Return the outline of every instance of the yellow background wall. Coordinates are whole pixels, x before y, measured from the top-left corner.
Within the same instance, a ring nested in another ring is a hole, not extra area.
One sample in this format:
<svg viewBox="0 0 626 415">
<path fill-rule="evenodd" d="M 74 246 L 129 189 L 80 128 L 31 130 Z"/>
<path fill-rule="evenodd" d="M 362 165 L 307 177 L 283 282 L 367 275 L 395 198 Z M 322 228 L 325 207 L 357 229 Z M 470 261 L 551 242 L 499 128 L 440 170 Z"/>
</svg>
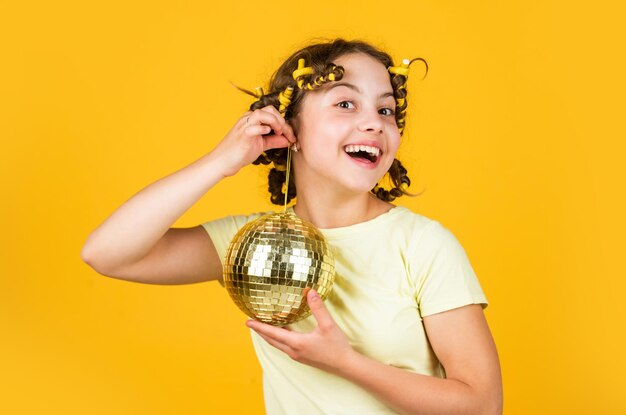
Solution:
<svg viewBox="0 0 626 415">
<path fill-rule="evenodd" d="M 623 11 L 611 3 L 516 1 L 325 2 L 320 4 L 283 1 L 210 3 L 206 1 L 6 2 L 0 10 L 0 182 L 1 186 L 0 375 L 0 412 L 8 414 L 155 414 L 260 413 L 262 409 L 261 373 L 250 343 L 243 316 L 216 282 L 173 287 L 144 285 L 102 277 L 80 260 L 79 251 L 88 234 L 135 192 L 208 153 L 250 103 L 249 97 L 234 90 L 228 81 L 250 88 L 263 84 L 282 59 L 314 37 L 364 38 L 387 49 L 395 58 L 422 56 L 432 69 L 423 83 L 418 63 L 409 84 L 410 101 L 407 134 L 399 156 L 407 164 L 415 190 L 427 190 L 422 196 L 398 202 L 445 224 L 463 243 L 491 304 L 486 312 L 502 361 L 506 414 L 614 414 L 626 412 L 624 341 L 624 169 L 624 104 Z M 246 213 L 269 209 L 263 169 L 250 167 L 216 187 L 174 224 L 183 228 L 231 213 Z"/>
</svg>

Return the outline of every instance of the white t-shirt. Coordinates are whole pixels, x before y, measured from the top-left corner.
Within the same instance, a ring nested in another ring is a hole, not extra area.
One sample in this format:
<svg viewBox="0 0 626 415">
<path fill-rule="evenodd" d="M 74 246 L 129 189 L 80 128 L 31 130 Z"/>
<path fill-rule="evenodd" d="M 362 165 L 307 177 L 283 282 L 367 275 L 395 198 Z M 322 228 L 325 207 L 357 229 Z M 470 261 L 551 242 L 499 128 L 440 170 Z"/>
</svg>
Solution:
<svg viewBox="0 0 626 415">
<path fill-rule="evenodd" d="M 328 311 L 346 335 L 355 350 L 383 363 L 421 374 L 445 378 L 445 372 L 431 348 L 422 321 L 422 317 L 470 304 L 481 304 L 485 309 L 487 301 L 464 250 L 453 234 L 438 222 L 400 206 L 396 206 L 387 212 L 371 220 L 350 226 L 330 229 L 320 229 L 334 253 L 336 274 L 332 290 L 325 302 Z M 253 344 L 262 367 L 266 410 L 268 414 L 391 414 L 396 413 L 358 385 L 339 377 L 295 361 L 251 331 Z M 222 260 L 233 236 L 246 223 L 271 211 L 244 216 L 231 216 L 203 223 Z M 315 317 L 311 316 L 289 326 L 294 331 L 309 332 L 316 326 Z"/>
</svg>

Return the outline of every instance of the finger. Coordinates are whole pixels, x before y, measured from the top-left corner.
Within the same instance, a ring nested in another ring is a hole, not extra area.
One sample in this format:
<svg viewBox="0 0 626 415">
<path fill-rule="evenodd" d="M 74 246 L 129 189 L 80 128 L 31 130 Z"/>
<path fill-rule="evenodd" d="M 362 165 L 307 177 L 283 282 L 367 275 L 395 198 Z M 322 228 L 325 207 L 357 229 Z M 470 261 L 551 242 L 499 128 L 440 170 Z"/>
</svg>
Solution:
<svg viewBox="0 0 626 415">
<path fill-rule="evenodd" d="M 282 135 L 283 135 L 288 139 L 290 143 L 296 143 L 297 139 L 293 130 L 292 126 L 288 123 L 286 123 L 283 128 Z"/>
<path fill-rule="evenodd" d="M 256 124 L 258 125 L 251 125 L 247 127 L 244 129 L 244 133 L 250 136 L 258 136 L 262 135 L 267 134 L 271 131 L 271 127 L 266 125 L 260 125 Z"/>
<path fill-rule="evenodd" d="M 262 109 L 271 113 L 284 120 L 284 116 L 278 110 L 277 108 L 272 105 L 268 105 L 268 106 L 262 108 Z"/>
<path fill-rule="evenodd" d="M 238 120 L 238 124 L 240 125 L 247 126 L 245 125 L 249 122 L 249 118 L 252 113 L 252 111 L 247 111 L 241 115 L 243 116 Z"/>
<path fill-rule="evenodd" d="M 247 125 L 261 124 L 270 125 L 276 134 L 281 134 L 283 130 L 285 124 L 285 120 L 279 114 L 277 115 L 268 110 L 258 109 L 253 112 L 248 118 Z"/>
<path fill-rule="evenodd" d="M 294 133 L 293 129 L 289 123 L 285 120 L 283 115 L 272 105 L 268 105 L 262 109 L 267 111 L 271 113 L 280 118 L 283 122 L 282 124 L 283 128 L 282 133 L 291 143 L 295 143 L 297 140 Z"/>
<path fill-rule="evenodd" d="M 307 294 L 307 302 L 318 324 L 318 327 L 323 330 L 331 328 L 336 324 L 328 312 L 323 302 L 318 293 L 314 290 L 310 290 Z"/>
<path fill-rule="evenodd" d="M 293 342 L 293 336 L 298 334 L 290 332 L 281 328 L 266 324 L 253 320 L 247 320 L 246 325 L 254 330 L 258 333 L 270 338 L 276 341 L 284 344 L 289 345 Z"/>
<path fill-rule="evenodd" d="M 280 135 L 272 135 L 264 137 L 264 151 L 271 149 L 280 148 L 285 148 L 290 146 L 291 144 L 284 136 Z"/>
<path fill-rule="evenodd" d="M 257 332 L 258 335 L 264 339 L 267 343 L 289 355 L 293 355 L 293 349 L 287 345 L 278 341 L 275 340 L 270 337 L 263 334 Z"/>
</svg>

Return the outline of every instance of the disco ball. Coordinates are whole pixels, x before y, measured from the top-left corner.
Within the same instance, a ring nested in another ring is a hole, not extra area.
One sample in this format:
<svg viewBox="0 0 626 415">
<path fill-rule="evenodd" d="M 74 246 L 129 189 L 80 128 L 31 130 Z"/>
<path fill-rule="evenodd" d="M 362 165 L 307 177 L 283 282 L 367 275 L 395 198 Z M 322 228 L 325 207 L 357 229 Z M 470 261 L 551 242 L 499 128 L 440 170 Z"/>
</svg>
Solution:
<svg viewBox="0 0 626 415">
<path fill-rule="evenodd" d="M 332 287 L 335 269 L 333 255 L 321 232 L 313 225 L 299 218 L 292 212 L 268 214 L 246 224 L 235 234 L 228 248 L 224 263 L 224 284 L 229 294 L 238 307 L 246 314 L 254 319 L 277 326 L 282 326 L 307 318 L 311 313 L 306 301 L 306 295 L 309 289 L 315 289 L 323 300 L 327 297 Z"/>
</svg>

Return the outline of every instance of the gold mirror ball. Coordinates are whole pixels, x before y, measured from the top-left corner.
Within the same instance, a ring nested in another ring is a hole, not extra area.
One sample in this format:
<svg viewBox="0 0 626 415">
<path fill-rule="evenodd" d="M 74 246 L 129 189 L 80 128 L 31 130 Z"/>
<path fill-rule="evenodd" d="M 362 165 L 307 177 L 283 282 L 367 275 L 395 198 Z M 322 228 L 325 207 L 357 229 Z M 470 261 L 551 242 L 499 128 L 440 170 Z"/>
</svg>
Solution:
<svg viewBox="0 0 626 415">
<path fill-rule="evenodd" d="M 254 319 L 277 326 L 282 326 L 307 318 L 311 313 L 306 301 L 306 295 L 309 289 L 316 289 L 323 301 L 327 296 L 332 288 L 335 270 L 333 254 L 322 233 L 313 225 L 299 218 L 290 211 L 265 215 L 244 225 L 234 236 L 227 250 L 224 265 L 224 284 L 230 296 L 243 312 Z"/>
</svg>

